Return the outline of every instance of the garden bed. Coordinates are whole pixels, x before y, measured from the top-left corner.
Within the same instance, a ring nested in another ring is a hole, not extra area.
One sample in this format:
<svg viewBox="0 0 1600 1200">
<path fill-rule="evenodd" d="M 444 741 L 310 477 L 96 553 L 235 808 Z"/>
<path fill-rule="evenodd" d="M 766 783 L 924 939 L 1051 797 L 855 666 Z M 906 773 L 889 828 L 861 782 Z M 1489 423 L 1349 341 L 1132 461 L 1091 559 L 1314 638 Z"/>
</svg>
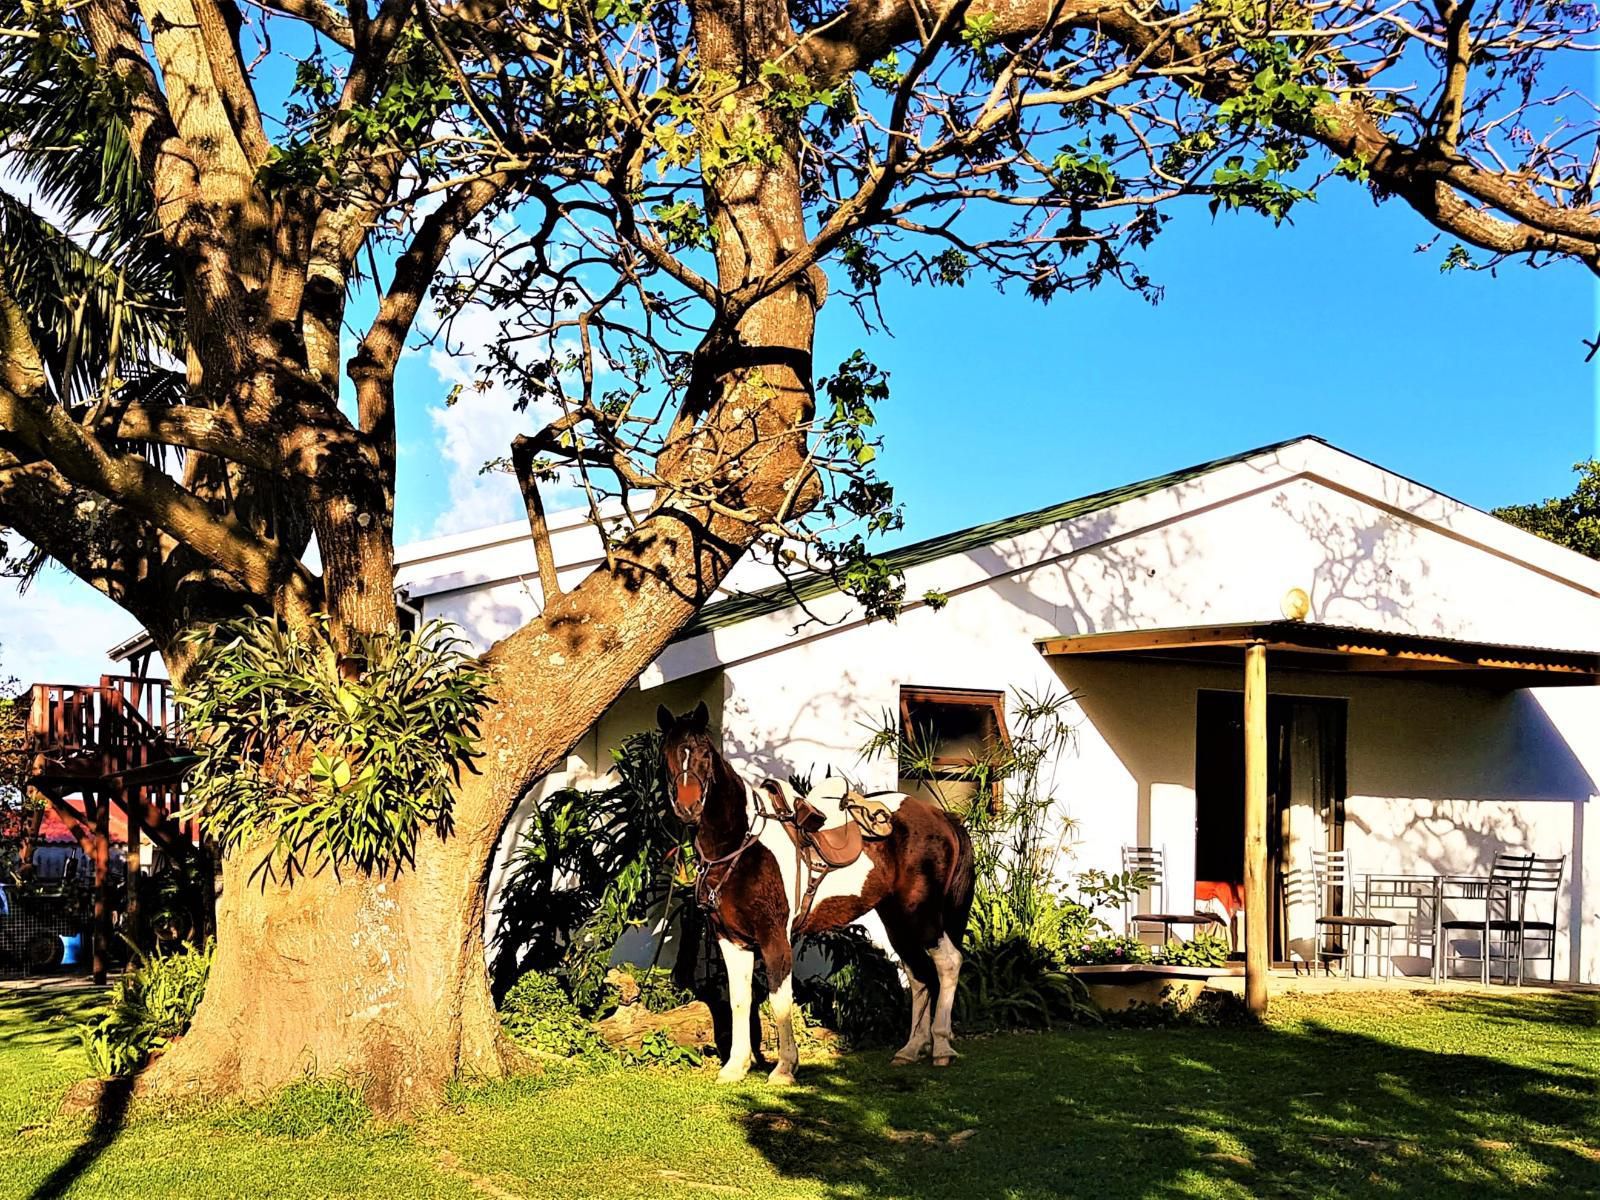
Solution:
<svg viewBox="0 0 1600 1200">
<path fill-rule="evenodd" d="M 1174 1007 L 1181 1011 L 1193 1004 L 1212 978 L 1244 974 L 1242 964 L 1231 963 L 1217 966 L 1188 966 L 1153 963 L 1075 965 L 1067 970 L 1084 983 L 1094 1004 L 1103 1012 L 1122 1012 L 1140 1005 L 1161 1005 Z"/>
</svg>

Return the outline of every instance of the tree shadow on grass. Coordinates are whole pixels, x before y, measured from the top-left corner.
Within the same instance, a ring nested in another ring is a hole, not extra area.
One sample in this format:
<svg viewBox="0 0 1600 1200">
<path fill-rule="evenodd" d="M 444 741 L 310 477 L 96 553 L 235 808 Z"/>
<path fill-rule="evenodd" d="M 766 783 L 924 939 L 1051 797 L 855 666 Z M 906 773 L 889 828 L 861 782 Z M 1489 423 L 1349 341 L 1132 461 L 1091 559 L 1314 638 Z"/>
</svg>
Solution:
<svg viewBox="0 0 1600 1200">
<path fill-rule="evenodd" d="M 7 1040 L 14 1045 L 60 1042 L 63 1028 L 85 1018 L 105 1005 L 105 989 L 78 989 L 58 992 L 0 992 L 0 1027 L 5 1027 Z"/>
<path fill-rule="evenodd" d="M 67 1159 L 33 1189 L 27 1200 L 52 1200 L 65 1194 L 94 1164 L 119 1136 L 124 1127 L 133 1090 L 134 1078 L 110 1080 L 101 1085 L 96 1101 L 94 1121 L 82 1140 Z"/>
<path fill-rule="evenodd" d="M 1488 1057 L 1490 1044 L 1462 1053 L 1431 1052 L 1304 1021 L 1291 1027 L 1249 1031 L 1188 1030 L 1092 1031 L 968 1042 L 963 1060 L 944 1073 L 921 1067 L 896 1071 L 876 1059 L 853 1058 L 817 1069 L 791 1093 L 757 1093 L 740 1116 L 749 1143 L 786 1176 L 820 1182 L 835 1196 L 914 1197 L 1411 1196 L 1600 1195 L 1600 1094 L 1593 1069 L 1519 1065 Z"/>
<path fill-rule="evenodd" d="M 10 1052 L 29 1048 L 47 1053 L 77 1046 L 76 1023 L 91 1017 L 105 1005 L 103 989 L 54 992 L 23 992 L 0 996 L 0 1019 Z M 135 1079 L 113 1080 L 100 1086 L 94 1097 L 94 1119 L 69 1157 L 28 1193 L 28 1200 L 45 1200 L 66 1194 L 124 1131 Z M 7 1114 L 30 1122 L 55 1111 L 61 1095 L 52 1090 L 36 1096 L 23 1111 Z M 19 1074 L 18 1079 L 28 1078 L 36 1087 L 39 1079 Z"/>
</svg>

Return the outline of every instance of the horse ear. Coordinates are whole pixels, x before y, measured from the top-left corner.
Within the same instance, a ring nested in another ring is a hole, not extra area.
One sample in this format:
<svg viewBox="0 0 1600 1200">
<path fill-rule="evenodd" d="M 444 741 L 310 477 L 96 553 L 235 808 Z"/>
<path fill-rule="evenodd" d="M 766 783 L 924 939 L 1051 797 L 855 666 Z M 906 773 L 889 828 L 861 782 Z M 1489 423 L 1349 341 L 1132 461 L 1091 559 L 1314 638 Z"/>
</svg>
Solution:
<svg viewBox="0 0 1600 1200">
<path fill-rule="evenodd" d="M 700 732 L 705 732 L 709 724 L 709 709 L 705 702 L 701 701 L 696 707 L 691 717 L 691 722 L 694 729 Z"/>
<path fill-rule="evenodd" d="M 674 722 L 674 717 L 670 710 L 664 705 L 658 705 L 657 718 L 659 729 L 663 732 L 670 732 Z"/>
</svg>

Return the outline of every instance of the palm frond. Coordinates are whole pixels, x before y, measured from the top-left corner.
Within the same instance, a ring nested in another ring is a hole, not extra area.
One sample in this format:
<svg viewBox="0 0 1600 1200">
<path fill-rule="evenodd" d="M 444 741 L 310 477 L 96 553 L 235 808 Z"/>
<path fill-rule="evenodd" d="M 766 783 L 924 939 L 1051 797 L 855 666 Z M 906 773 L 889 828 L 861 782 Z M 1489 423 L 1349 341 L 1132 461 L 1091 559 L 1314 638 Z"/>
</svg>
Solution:
<svg viewBox="0 0 1600 1200">
<path fill-rule="evenodd" d="M 132 149 L 126 94 L 111 72 L 101 71 L 75 19 L 60 9 L 19 0 L 0 0 L 0 28 L 32 31 L 39 36 L 0 35 L 0 246 L 0 277 L 27 314 L 59 399 L 70 406 L 102 397 L 150 363 L 181 356 L 181 316 L 175 259 L 157 232 L 153 197 Z"/>
<path fill-rule="evenodd" d="M 73 406 L 101 394 L 109 379 L 133 378 L 168 357 L 181 354 L 182 312 L 175 295 L 175 281 L 165 254 L 149 252 L 150 238 L 122 243 L 101 235 L 86 245 L 66 234 L 16 197 L 0 192 L 0 242 L 7 250 L 0 258 L 0 279 L 26 314 L 38 348 L 61 401 Z"/>
<path fill-rule="evenodd" d="M 0 27 L 35 30 L 40 37 L 0 37 L 0 161 L 9 177 L 26 184 L 41 203 L 60 216 L 68 231 L 121 243 L 135 241 L 154 230 L 154 200 L 134 155 L 125 98 L 110 72 L 101 71 L 80 29 L 57 9 L 16 0 L 0 0 Z"/>
</svg>

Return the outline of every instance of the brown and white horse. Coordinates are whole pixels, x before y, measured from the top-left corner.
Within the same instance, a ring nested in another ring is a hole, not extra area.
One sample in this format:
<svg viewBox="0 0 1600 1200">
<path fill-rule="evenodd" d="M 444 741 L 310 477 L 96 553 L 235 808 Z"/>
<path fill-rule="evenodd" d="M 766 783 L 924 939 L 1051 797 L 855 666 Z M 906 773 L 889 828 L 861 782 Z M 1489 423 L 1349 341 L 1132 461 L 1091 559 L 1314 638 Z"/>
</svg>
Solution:
<svg viewBox="0 0 1600 1200">
<path fill-rule="evenodd" d="M 798 1056 L 792 1022 L 793 946 L 801 936 L 844 925 L 875 909 L 911 980 L 911 1034 L 893 1059 L 898 1065 L 915 1062 L 931 1049 L 934 1065 L 947 1067 L 953 1058 L 951 1020 L 962 956 L 960 950 L 972 902 L 974 864 L 971 841 L 964 827 L 937 805 L 893 792 L 872 797 L 894 810 L 890 834 L 869 842 L 853 864 L 826 872 L 807 907 L 803 902 L 812 882 L 793 835 L 757 789 L 745 785 L 722 756 L 708 730 L 708 710 L 702 702 L 691 715 L 676 718 L 663 706 L 658 712 L 677 815 L 694 828 L 701 878 L 698 891 L 726 963 L 732 1010 L 732 1045 L 718 1080 L 729 1082 L 743 1078 L 753 1063 L 749 1016 L 755 955 L 759 953 L 766 968 L 770 1000 L 779 1035 L 779 1061 L 769 1078 L 774 1083 L 793 1082 Z"/>
</svg>

